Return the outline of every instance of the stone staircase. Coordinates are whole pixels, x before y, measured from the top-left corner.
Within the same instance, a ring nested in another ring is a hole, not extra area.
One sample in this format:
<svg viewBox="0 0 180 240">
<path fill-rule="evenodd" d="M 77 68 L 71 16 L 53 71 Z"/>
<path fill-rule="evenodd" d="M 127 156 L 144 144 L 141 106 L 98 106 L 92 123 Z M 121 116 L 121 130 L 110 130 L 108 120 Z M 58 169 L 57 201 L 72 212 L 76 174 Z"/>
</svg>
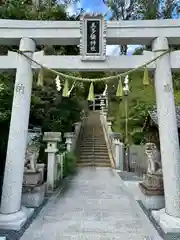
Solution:
<svg viewBox="0 0 180 240">
<path fill-rule="evenodd" d="M 79 158 L 77 162 L 77 165 L 81 167 L 93 166 L 98 167 L 111 167 L 111 163 L 109 157 L 109 155 L 106 143 L 104 136 L 104 133 L 101 125 L 100 118 L 100 112 L 90 112 L 89 116 L 85 122 L 79 148 Z"/>
</svg>

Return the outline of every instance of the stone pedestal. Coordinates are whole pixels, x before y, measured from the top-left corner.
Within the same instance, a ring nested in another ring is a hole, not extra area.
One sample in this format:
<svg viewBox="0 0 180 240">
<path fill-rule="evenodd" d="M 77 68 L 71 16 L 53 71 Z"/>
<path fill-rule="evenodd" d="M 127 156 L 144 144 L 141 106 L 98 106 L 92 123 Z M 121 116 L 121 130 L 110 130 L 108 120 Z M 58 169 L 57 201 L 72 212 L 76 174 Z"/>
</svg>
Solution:
<svg viewBox="0 0 180 240">
<path fill-rule="evenodd" d="M 31 170 L 26 170 L 26 173 L 25 171 L 23 180 L 22 197 L 21 202 L 24 206 L 29 207 L 34 207 L 32 208 L 38 207 L 40 206 L 44 199 L 45 192 L 44 175 L 44 165 L 46 164 L 37 164 L 36 167 L 37 171 L 35 172 Z"/>
<path fill-rule="evenodd" d="M 41 172 L 42 180 L 44 183 L 44 174 L 45 164 L 43 163 L 37 163 L 36 166 L 38 172 Z"/>
<path fill-rule="evenodd" d="M 152 215 L 155 220 L 159 225 L 161 227 L 165 234 L 172 233 L 180 233 L 180 218 L 174 217 L 167 214 L 165 209 L 164 208 L 158 211 L 152 211 Z M 178 239 L 180 238 L 176 238 L 174 239 Z"/>
<path fill-rule="evenodd" d="M 41 185 L 23 186 L 22 200 L 22 204 L 27 207 L 35 208 L 40 206 L 44 200 L 45 190 L 45 184 L 39 184 Z"/>
<path fill-rule="evenodd" d="M 26 209 L 21 207 L 22 186 L 23 180 L 24 166 L 27 143 L 28 126 L 30 109 L 31 95 L 32 88 L 33 74 L 31 66 L 31 62 L 25 57 L 19 54 L 17 60 L 18 64 L 17 68 L 13 100 L 9 134 L 7 150 L 3 186 L 1 201 L 0 212 L 0 228 L 19 230 L 25 223 L 27 219 L 31 214 L 33 210 L 31 209 Z M 35 43 L 32 39 L 24 38 L 20 40 L 20 51 L 24 52 L 24 54 L 31 58 L 35 49 Z"/>
<path fill-rule="evenodd" d="M 22 206 L 19 211 L 11 214 L 0 214 L 0 229 L 12 230 L 16 230 L 18 231 L 23 227 L 27 220 L 28 219 L 31 217 L 34 211 L 34 209 L 32 208 L 27 208 Z"/>
<path fill-rule="evenodd" d="M 24 173 L 23 185 L 37 185 L 43 181 L 42 171 L 41 173 L 40 171 L 38 172 L 29 171 Z"/>
<path fill-rule="evenodd" d="M 141 198 L 141 200 L 144 206 L 148 209 L 160 209 L 164 207 L 165 206 L 164 193 L 163 182 L 163 178 L 161 174 L 145 174 L 143 178 L 143 182 L 138 184 L 140 188 L 142 193 Z"/>
</svg>

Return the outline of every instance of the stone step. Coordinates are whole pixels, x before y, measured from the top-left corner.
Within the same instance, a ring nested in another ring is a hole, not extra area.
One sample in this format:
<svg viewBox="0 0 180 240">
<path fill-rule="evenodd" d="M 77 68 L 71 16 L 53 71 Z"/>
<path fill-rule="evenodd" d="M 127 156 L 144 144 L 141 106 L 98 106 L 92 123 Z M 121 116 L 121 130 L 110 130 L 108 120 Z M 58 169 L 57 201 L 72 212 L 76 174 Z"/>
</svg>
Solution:
<svg viewBox="0 0 180 240">
<path fill-rule="evenodd" d="M 106 163 L 110 164 L 110 163 L 109 159 L 105 159 L 104 161 L 104 159 L 100 160 L 101 159 L 97 160 L 95 160 L 91 159 L 93 160 L 85 159 L 81 159 L 77 161 L 78 165 L 80 163 L 101 163 L 99 164 L 103 163 L 108 164 Z"/>
<path fill-rule="evenodd" d="M 95 160 L 94 159 L 99 160 L 103 159 L 102 160 L 108 159 L 109 161 L 109 156 L 107 154 L 103 155 L 98 155 L 100 156 L 96 155 L 92 155 L 91 154 L 87 155 L 80 155 L 79 158 L 82 159 L 91 160 L 91 159 Z"/>
<path fill-rule="evenodd" d="M 91 162 L 96 163 L 110 163 L 110 162 L 109 158 L 104 159 L 106 158 L 99 159 L 95 158 L 97 159 L 91 158 L 93 159 L 82 158 L 78 158 L 80 159 L 76 162 L 79 163 L 93 163 Z"/>
<path fill-rule="evenodd" d="M 79 148 L 86 149 L 87 148 L 88 149 L 93 147 L 98 150 L 99 149 L 104 149 L 102 150 L 107 149 L 107 147 L 106 143 L 102 144 L 96 144 L 98 143 L 94 144 L 81 143 L 79 146 Z"/>
<path fill-rule="evenodd" d="M 102 149 L 98 150 L 100 149 L 94 149 L 94 152 L 98 154 L 96 155 L 107 154 L 108 154 L 108 152 L 107 148 Z M 92 149 L 88 149 L 84 148 L 83 150 L 81 147 L 80 152 L 80 153 L 87 154 L 91 154 L 92 153 Z"/>
<path fill-rule="evenodd" d="M 91 143 L 102 144 L 106 144 L 105 140 L 104 139 L 102 140 L 94 140 L 96 141 L 90 140 L 84 140 L 80 142 L 82 143 Z"/>
<path fill-rule="evenodd" d="M 81 152 L 79 156 L 81 158 L 89 159 L 93 159 L 91 158 L 96 159 L 109 159 L 109 157 L 108 153 L 106 154 L 98 154 L 100 155 L 91 153 L 87 154 L 83 154 L 85 153 L 81 154 Z"/>
<path fill-rule="evenodd" d="M 82 135 L 83 140 L 84 139 L 93 139 L 91 138 L 96 139 L 104 139 L 104 135 L 100 136 L 101 135 L 93 135 L 91 134 L 89 135 L 84 136 Z"/>
<path fill-rule="evenodd" d="M 99 125 L 93 125 L 91 126 L 84 126 L 84 130 L 88 133 L 89 133 L 93 130 L 95 132 L 101 133 L 99 132 L 103 133 L 103 128 Z"/>
<path fill-rule="evenodd" d="M 96 125 L 98 124 L 94 125 L 94 124 L 91 126 L 84 126 L 84 130 L 88 133 L 90 133 L 92 129 L 94 132 L 99 132 L 97 133 L 101 132 L 102 134 L 103 130 L 103 129 L 101 125 Z"/>
<path fill-rule="evenodd" d="M 95 145 L 91 144 L 93 145 L 88 145 L 80 146 L 79 148 L 80 152 L 81 150 L 84 151 L 88 151 L 92 152 L 92 150 L 97 151 L 95 152 L 100 152 L 107 151 L 107 146 L 106 145 L 102 146 Z"/>
<path fill-rule="evenodd" d="M 108 153 L 104 154 L 98 154 L 100 155 L 96 154 L 91 154 L 93 153 L 85 154 L 83 153 L 82 155 L 80 152 L 79 157 L 79 158 L 84 159 L 82 158 L 87 159 L 109 159 L 109 157 Z"/>
<path fill-rule="evenodd" d="M 105 146 L 102 148 L 90 146 L 88 147 L 83 147 L 79 148 L 79 152 L 88 153 L 92 153 L 93 151 L 96 152 L 105 153 L 103 152 L 107 153 L 108 151 L 106 146 Z"/>
<path fill-rule="evenodd" d="M 87 163 L 77 163 L 77 167 L 87 167 L 91 166 L 98 167 L 111 167 L 111 164 L 109 163 L 96 163 L 98 162 L 94 163 L 89 163 L 91 162 Z"/>
<path fill-rule="evenodd" d="M 80 144 L 80 147 L 88 147 L 86 148 L 91 147 L 96 147 L 97 149 L 103 147 L 105 148 L 106 147 L 106 143 L 98 143 L 94 142 L 96 143 L 90 142 L 84 142 L 82 146 L 82 144 Z"/>
<path fill-rule="evenodd" d="M 82 136 L 82 139 L 86 139 L 84 140 L 88 139 L 86 140 L 92 139 L 97 140 L 101 139 L 99 140 L 104 139 L 104 135 L 100 136 L 101 135 L 91 135 L 93 134 L 86 136 Z"/>
<path fill-rule="evenodd" d="M 106 144 L 100 145 L 96 144 L 98 145 L 91 144 L 87 144 L 83 143 L 85 144 L 83 145 L 78 146 L 81 148 L 79 149 L 87 149 L 92 150 L 93 146 L 94 148 L 95 149 L 100 150 L 101 149 L 106 150 L 107 148 Z"/>
<path fill-rule="evenodd" d="M 95 134 L 103 136 L 104 134 L 105 133 L 101 130 L 97 131 L 93 131 L 93 129 L 89 129 L 88 131 L 84 129 L 84 134 L 82 135 L 87 136 L 94 134 L 92 135 L 97 135 Z"/>
<path fill-rule="evenodd" d="M 98 135 L 93 135 L 91 134 L 87 136 L 83 136 L 82 134 L 82 139 L 83 139 L 87 140 L 85 139 L 90 140 L 88 139 L 100 140 L 105 139 L 104 135 L 101 135 L 103 136 L 96 134 Z"/>
<path fill-rule="evenodd" d="M 82 138 L 83 142 L 105 142 L 105 139 L 103 138 L 97 138 L 95 139 L 91 137 L 89 138 Z"/>
</svg>

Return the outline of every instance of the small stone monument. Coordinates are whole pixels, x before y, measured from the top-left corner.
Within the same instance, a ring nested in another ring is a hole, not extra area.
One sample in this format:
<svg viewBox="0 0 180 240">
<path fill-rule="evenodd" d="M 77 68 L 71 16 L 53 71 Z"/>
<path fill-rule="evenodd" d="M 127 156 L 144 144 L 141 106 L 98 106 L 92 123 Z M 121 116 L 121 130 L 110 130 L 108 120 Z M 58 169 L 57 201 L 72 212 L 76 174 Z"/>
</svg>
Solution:
<svg viewBox="0 0 180 240">
<path fill-rule="evenodd" d="M 44 178 L 44 164 L 37 164 L 37 160 L 39 155 L 40 146 L 39 139 L 35 137 L 28 145 L 27 148 L 25 160 L 24 175 L 23 181 L 22 198 L 22 204 L 28 207 L 38 207 L 43 202 L 44 198 L 45 191 Z"/>
<path fill-rule="evenodd" d="M 147 160 L 148 165 L 147 169 L 147 173 L 143 175 L 143 182 L 139 183 L 140 188 L 142 193 L 144 197 L 142 200 L 146 208 L 151 209 L 159 209 L 164 207 L 164 194 L 163 181 L 163 177 L 162 170 L 160 153 L 154 143 L 146 143 L 145 146 L 145 153 Z"/>
<path fill-rule="evenodd" d="M 47 144 L 47 148 L 45 150 L 48 154 L 47 172 L 47 178 L 46 187 L 46 191 L 50 193 L 53 192 L 56 186 L 56 182 L 57 176 L 56 177 L 57 171 L 57 159 L 56 155 L 58 151 L 58 142 L 61 142 L 62 138 L 61 137 L 61 132 L 45 132 L 43 138 L 43 142 L 44 140 Z"/>
</svg>

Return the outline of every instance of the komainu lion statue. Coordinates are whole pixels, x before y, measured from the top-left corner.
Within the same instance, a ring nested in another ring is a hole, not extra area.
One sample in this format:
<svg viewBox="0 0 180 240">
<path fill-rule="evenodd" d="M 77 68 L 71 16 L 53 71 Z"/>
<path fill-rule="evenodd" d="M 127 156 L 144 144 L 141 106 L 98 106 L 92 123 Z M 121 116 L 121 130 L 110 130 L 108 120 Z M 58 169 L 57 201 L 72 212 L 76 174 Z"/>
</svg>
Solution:
<svg viewBox="0 0 180 240">
<path fill-rule="evenodd" d="M 161 159 L 160 153 L 157 148 L 155 144 L 153 143 L 146 143 L 145 146 L 145 153 L 147 157 L 148 166 L 147 169 L 147 173 L 152 174 L 162 174 L 162 170 Z"/>
</svg>

